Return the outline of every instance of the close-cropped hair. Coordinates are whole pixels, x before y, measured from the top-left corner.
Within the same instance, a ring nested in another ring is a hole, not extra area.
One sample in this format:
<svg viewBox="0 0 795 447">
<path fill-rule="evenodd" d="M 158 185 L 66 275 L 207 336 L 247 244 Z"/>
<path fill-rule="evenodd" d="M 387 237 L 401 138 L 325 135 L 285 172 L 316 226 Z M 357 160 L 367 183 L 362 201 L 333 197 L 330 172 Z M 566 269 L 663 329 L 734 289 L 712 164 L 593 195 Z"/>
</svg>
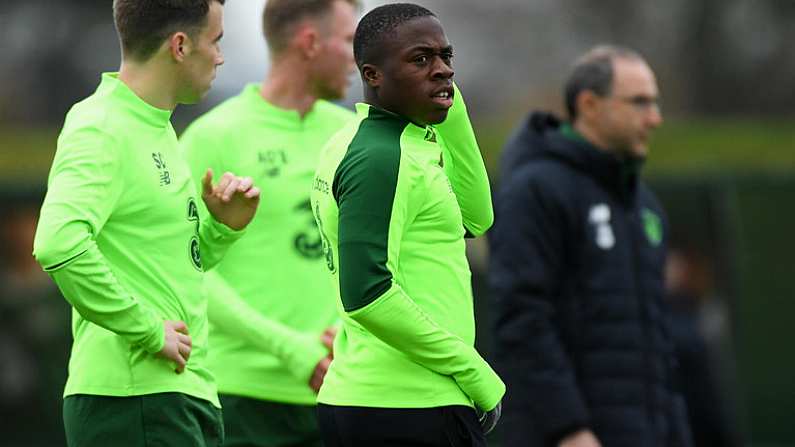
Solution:
<svg viewBox="0 0 795 447">
<path fill-rule="evenodd" d="M 115 25 L 121 42 L 123 54 L 128 57 L 141 61 L 148 60 L 171 34 L 181 30 L 192 36 L 207 23 L 207 17 L 211 3 L 217 2 L 223 5 L 226 0 L 114 0 L 113 5 Z"/>
<path fill-rule="evenodd" d="M 354 39 L 354 57 L 359 68 L 366 64 L 379 64 L 383 55 L 383 46 L 386 41 L 395 34 L 398 27 L 407 22 L 424 17 L 437 17 L 431 11 L 419 5 L 408 3 L 395 3 L 381 6 L 374 9 L 365 15 L 358 24 Z"/>
<path fill-rule="evenodd" d="M 264 35 L 269 49 L 272 54 L 278 54 L 286 49 L 297 25 L 306 18 L 317 18 L 329 13 L 335 3 L 339 1 L 348 3 L 358 9 L 359 5 L 359 0 L 266 0 L 262 21 Z"/>
<path fill-rule="evenodd" d="M 624 59 L 645 60 L 639 53 L 629 48 L 611 45 L 600 45 L 593 48 L 577 59 L 564 86 L 565 105 L 570 120 L 574 121 L 578 115 L 576 101 L 579 94 L 583 91 L 590 91 L 602 98 L 611 94 L 614 75 L 613 63 L 617 59 Z"/>
</svg>

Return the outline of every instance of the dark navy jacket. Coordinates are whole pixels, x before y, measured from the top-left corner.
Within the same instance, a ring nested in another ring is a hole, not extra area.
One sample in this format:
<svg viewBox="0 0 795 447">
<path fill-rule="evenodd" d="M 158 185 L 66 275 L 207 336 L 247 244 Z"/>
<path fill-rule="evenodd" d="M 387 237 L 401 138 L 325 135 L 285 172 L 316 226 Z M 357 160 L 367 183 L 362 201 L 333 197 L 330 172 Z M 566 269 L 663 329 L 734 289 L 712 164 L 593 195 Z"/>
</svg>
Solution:
<svg viewBox="0 0 795 447">
<path fill-rule="evenodd" d="M 609 153 L 596 148 L 572 132 L 563 132 L 558 120 L 547 114 L 532 114 L 508 143 L 503 154 L 501 185 L 496 200 L 496 219 L 490 235 L 491 249 L 490 283 L 496 302 L 496 357 L 498 368 L 508 388 L 504 404 L 502 428 L 505 447 L 555 444 L 564 436 L 582 428 L 591 428 L 603 446 L 686 447 L 691 444 L 685 409 L 674 379 L 675 360 L 663 298 L 663 276 L 667 234 L 663 212 L 652 192 L 638 179 L 639 162 L 621 161 Z"/>
</svg>

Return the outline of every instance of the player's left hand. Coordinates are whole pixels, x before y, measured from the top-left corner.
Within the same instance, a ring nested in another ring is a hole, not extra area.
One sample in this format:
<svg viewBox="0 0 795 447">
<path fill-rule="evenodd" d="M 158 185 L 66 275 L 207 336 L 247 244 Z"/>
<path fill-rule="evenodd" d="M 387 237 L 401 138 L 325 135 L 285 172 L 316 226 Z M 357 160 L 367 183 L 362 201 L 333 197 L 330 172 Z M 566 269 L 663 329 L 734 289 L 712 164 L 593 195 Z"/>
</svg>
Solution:
<svg viewBox="0 0 795 447">
<path fill-rule="evenodd" d="M 250 177 L 239 177 L 229 172 L 224 173 L 217 185 L 213 186 L 212 182 L 213 174 L 212 170 L 208 169 L 202 181 L 202 198 L 211 214 L 215 220 L 222 223 L 235 230 L 242 230 L 253 218 L 259 203 L 260 193 L 259 188 L 255 187 Z"/>
<path fill-rule="evenodd" d="M 480 409 L 476 409 L 477 416 L 484 434 L 488 435 L 496 426 L 501 416 L 502 408 L 502 402 L 500 401 L 494 409 L 487 411 L 481 411 Z"/>
<path fill-rule="evenodd" d="M 321 340 L 322 344 L 326 347 L 329 352 L 329 357 L 333 360 L 333 343 L 335 338 L 338 331 L 337 327 L 332 326 L 324 330 L 321 336 Z"/>
<path fill-rule="evenodd" d="M 319 391 L 332 360 L 330 356 L 326 356 L 319 361 L 315 368 L 311 377 L 310 376 L 309 384 L 310 388 L 316 393 Z"/>
</svg>

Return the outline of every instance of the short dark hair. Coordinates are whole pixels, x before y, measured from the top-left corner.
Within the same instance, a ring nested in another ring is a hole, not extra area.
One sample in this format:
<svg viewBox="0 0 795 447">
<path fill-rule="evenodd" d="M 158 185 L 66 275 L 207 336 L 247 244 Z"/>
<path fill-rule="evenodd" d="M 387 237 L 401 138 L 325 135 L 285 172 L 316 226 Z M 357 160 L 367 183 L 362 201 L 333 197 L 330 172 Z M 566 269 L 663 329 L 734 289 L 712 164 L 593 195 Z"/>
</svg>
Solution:
<svg viewBox="0 0 795 447">
<path fill-rule="evenodd" d="M 293 27 L 306 17 L 319 17 L 329 12 L 334 4 L 338 1 L 347 2 L 357 8 L 359 4 L 359 0 L 266 0 L 262 21 L 264 35 L 269 49 L 272 54 L 278 54 L 286 48 L 294 30 Z"/>
<path fill-rule="evenodd" d="M 408 3 L 396 3 L 377 7 L 365 15 L 358 24 L 354 39 L 354 57 L 359 68 L 368 63 L 379 63 L 383 54 L 382 47 L 387 38 L 393 36 L 397 28 L 405 23 L 418 18 L 427 17 L 437 17 L 434 13 L 419 5 Z"/>
<path fill-rule="evenodd" d="M 613 62 L 617 58 L 643 60 L 642 56 L 632 49 L 611 45 L 600 45 L 593 48 L 577 59 L 565 84 L 564 89 L 565 106 L 570 120 L 574 121 L 577 117 L 578 112 L 576 102 L 578 95 L 583 91 L 590 91 L 599 96 L 604 97 L 611 93 L 614 74 Z"/>
<path fill-rule="evenodd" d="M 216 1 L 223 5 L 226 0 L 114 0 L 113 6 L 114 14 L 114 20 L 124 55 L 140 61 L 145 61 L 151 57 L 169 35 L 182 29 L 192 34 L 207 23 L 207 16 L 211 3 Z"/>
</svg>

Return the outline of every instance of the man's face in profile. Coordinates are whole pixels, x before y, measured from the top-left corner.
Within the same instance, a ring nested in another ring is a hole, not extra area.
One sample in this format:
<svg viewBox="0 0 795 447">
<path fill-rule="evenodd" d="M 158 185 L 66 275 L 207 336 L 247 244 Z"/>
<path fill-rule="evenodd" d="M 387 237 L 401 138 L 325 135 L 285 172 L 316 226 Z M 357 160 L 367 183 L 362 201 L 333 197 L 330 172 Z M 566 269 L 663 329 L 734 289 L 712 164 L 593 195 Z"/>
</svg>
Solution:
<svg viewBox="0 0 795 447">
<path fill-rule="evenodd" d="M 184 60 L 182 70 L 183 88 L 179 96 L 179 103 L 191 104 L 198 102 L 206 96 L 216 75 L 217 67 L 223 64 L 224 60 L 220 48 L 220 41 L 223 35 L 223 6 L 218 1 L 211 1 L 206 24 L 190 36 L 191 44 L 191 50 Z"/>
<path fill-rule="evenodd" d="M 346 1 L 338 0 L 333 4 L 327 17 L 323 17 L 318 25 L 321 31 L 320 44 L 321 49 L 311 68 L 315 93 L 320 98 L 330 100 L 342 99 L 345 95 L 349 84 L 351 74 L 355 68 L 355 62 L 353 54 L 353 43 L 356 26 L 356 11 L 353 5 Z"/>
<path fill-rule="evenodd" d="M 645 158 L 648 151 L 648 143 L 651 132 L 662 123 L 662 117 L 658 105 L 658 88 L 654 74 L 648 65 L 642 60 L 623 58 L 618 58 L 613 61 L 614 75 L 611 94 L 599 99 L 599 119 L 597 124 L 610 147 L 620 153 L 633 158 Z"/>
</svg>

